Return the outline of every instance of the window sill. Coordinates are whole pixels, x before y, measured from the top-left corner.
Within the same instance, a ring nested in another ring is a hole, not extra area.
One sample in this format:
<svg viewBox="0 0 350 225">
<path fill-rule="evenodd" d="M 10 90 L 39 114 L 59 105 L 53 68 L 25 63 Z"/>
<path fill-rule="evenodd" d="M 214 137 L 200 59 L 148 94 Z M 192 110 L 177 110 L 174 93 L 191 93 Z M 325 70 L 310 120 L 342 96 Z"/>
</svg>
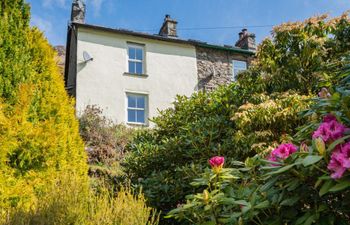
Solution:
<svg viewBox="0 0 350 225">
<path fill-rule="evenodd" d="M 146 78 L 149 76 L 146 74 L 138 74 L 126 72 L 125 71 L 123 75 L 126 76 L 138 77 L 142 78 Z"/>
<path fill-rule="evenodd" d="M 148 124 L 146 123 L 142 123 L 130 122 L 126 122 L 126 124 L 130 126 L 143 127 L 148 127 Z"/>
</svg>

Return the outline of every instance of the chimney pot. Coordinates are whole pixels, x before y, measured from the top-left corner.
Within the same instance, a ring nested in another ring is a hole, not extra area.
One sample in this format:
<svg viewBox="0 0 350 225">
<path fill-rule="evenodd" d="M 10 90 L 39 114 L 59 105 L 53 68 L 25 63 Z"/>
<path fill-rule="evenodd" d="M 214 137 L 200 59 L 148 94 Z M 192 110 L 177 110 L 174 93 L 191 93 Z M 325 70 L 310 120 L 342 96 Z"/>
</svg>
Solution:
<svg viewBox="0 0 350 225">
<path fill-rule="evenodd" d="M 244 33 L 243 32 L 239 32 L 239 40 L 243 38 Z"/>
</svg>

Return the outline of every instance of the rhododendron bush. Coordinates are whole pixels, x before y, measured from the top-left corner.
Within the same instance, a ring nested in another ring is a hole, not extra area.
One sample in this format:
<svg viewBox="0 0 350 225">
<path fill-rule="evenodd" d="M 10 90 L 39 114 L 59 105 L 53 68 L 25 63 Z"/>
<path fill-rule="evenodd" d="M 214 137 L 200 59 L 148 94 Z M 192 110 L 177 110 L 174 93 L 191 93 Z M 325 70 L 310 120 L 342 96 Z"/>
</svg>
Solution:
<svg viewBox="0 0 350 225">
<path fill-rule="evenodd" d="M 194 180 L 191 184 L 201 191 L 196 194 L 187 196 L 187 201 L 168 213 L 168 218 L 175 218 L 183 224 L 236 224 L 279 225 L 283 224 L 302 225 L 320 224 L 325 225 L 335 225 L 350 224 L 350 110 L 350 66 L 344 72 L 337 76 L 338 84 L 327 95 L 320 93 L 309 110 L 303 112 L 303 116 L 309 118 L 309 122 L 301 127 L 291 142 L 282 143 L 271 151 L 263 152 L 247 159 L 243 162 L 235 161 L 232 168 L 225 168 L 221 163 L 219 171 L 213 162 L 217 162 L 217 157 L 210 159 L 211 169 L 206 169 L 200 178 Z"/>
</svg>

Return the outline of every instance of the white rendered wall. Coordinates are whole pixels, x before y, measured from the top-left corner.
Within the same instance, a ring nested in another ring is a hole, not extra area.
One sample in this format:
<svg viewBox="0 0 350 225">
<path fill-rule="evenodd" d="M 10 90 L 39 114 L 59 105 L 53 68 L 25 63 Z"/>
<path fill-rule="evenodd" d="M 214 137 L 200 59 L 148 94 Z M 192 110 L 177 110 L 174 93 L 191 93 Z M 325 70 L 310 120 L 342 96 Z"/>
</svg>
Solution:
<svg viewBox="0 0 350 225">
<path fill-rule="evenodd" d="M 97 105 L 102 109 L 105 116 L 118 123 L 126 123 L 127 119 L 126 106 L 126 92 L 144 94 L 148 95 L 148 117 L 151 118 L 158 115 L 157 109 L 161 110 L 170 107 L 177 94 L 189 96 L 197 90 L 197 75 L 196 54 L 195 49 L 192 45 L 179 44 L 154 40 L 119 34 L 93 30 L 85 28 L 79 28 L 78 32 L 77 55 L 77 76 L 76 99 L 76 105 L 78 116 L 85 109 L 87 105 Z M 149 77 L 128 76 L 124 74 L 128 69 L 127 42 L 141 43 L 145 45 L 145 72 Z M 93 61 L 83 63 L 83 51 L 87 52 L 93 57 Z"/>
</svg>

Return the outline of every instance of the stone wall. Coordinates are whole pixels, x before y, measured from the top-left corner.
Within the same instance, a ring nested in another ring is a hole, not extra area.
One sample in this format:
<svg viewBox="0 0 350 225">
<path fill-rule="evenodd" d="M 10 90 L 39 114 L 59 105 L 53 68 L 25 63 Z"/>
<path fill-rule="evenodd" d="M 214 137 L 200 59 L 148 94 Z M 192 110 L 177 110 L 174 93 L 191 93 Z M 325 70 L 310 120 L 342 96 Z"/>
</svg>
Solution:
<svg viewBox="0 0 350 225">
<path fill-rule="evenodd" d="M 226 50 L 214 49 L 210 48 L 196 47 L 197 66 L 198 72 L 198 89 L 201 90 L 210 91 L 221 85 L 227 85 L 232 82 L 233 72 L 232 64 L 232 60 L 236 60 L 247 61 L 248 65 L 251 60 L 251 56 L 246 55 Z"/>
</svg>

